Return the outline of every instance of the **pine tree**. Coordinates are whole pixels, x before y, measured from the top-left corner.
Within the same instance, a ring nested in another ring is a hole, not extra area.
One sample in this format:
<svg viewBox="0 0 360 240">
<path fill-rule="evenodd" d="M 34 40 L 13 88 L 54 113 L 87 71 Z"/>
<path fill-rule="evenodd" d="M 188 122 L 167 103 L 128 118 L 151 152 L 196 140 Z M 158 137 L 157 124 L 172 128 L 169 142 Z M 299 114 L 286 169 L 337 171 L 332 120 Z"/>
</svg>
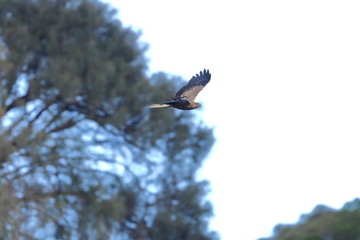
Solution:
<svg viewBox="0 0 360 240">
<path fill-rule="evenodd" d="M 354 240 L 360 239 L 360 199 L 355 199 L 347 203 L 346 203 L 342 209 L 336 210 L 324 205 L 319 205 L 315 207 L 311 213 L 302 215 L 298 223 L 292 224 L 279 224 L 275 227 L 273 236 L 269 238 L 263 238 L 260 240 L 326 240 L 331 239 Z"/>
<path fill-rule="evenodd" d="M 212 130 L 207 127 L 190 112 L 181 112 L 169 109 L 162 111 L 149 111 L 146 106 L 152 102 L 160 101 L 173 93 L 176 85 L 181 79 L 161 73 L 146 77 L 145 44 L 138 41 L 139 34 L 123 26 L 117 18 L 117 12 L 106 4 L 93 0 L 0 0 L 0 233 L 1 239 L 111 239 L 217 239 L 216 233 L 208 231 L 208 221 L 212 211 L 211 206 L 204 198 L 208 191 L 208 182 L 196 180 L 195 175 L 214 142 Z"/>
</svg>

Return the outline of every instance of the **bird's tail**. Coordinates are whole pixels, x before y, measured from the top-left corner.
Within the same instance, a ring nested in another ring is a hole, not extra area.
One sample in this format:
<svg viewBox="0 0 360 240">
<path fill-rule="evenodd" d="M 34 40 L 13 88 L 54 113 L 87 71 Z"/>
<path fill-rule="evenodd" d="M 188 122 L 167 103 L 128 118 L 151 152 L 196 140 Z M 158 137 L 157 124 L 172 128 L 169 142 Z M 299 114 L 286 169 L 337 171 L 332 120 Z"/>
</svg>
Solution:
<svg viewBox="0 0 360 240">
<path fill-rule="evenodd" d="M 150 108 L 163 108 L 168 107 L 171 105 L 167 104 L 153 104 L 148 107 Z"/>
</svg>

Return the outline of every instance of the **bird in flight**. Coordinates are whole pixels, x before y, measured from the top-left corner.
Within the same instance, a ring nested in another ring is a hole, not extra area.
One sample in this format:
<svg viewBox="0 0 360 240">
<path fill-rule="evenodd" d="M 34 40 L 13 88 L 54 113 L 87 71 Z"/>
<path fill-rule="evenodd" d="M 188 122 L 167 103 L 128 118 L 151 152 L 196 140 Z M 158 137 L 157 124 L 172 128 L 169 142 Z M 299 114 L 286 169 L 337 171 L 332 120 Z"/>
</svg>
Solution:
<svg viewBox="0 0 360 240">
<path fill-rule="evenodd" d="M 203 71 L 196 75 L 191 78 L 187 84 L 177 91 L 175 95 L 172 99 L 160 104 L 153 104 L 148 107 L 153 108 L 159 108 L 172 107 L 183 110 L 190 110 L 195 109 L 201 106 L 201 104 L 194 101 L 199 92 L 203 89 L 210 80 L 211 76 L 209 70 L 204 69 Z"/>
</svg>

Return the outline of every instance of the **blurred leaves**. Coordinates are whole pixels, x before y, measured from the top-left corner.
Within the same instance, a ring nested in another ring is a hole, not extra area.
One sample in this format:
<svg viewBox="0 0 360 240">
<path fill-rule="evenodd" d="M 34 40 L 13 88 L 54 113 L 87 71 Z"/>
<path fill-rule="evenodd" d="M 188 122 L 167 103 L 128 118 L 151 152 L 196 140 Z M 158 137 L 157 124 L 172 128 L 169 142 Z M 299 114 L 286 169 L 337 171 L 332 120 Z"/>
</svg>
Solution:
<svg viewBox="0 0 360 240">
<path fill-rule="evenodd" d="M 214 142 L 212 131 L 190 112 L 181 112 L 168 109 L 161 111 L 150 111 L 146 105 L 170 98 L 183 79 L 163 73 L 146 76 L 145 44 L 138 41 L 139 34 L 121 24 L 114 9 L 95 0 L 0 0 L 0 221 L 0 235 L 5 239 L 217 239 L 216 234 L 208 231 L 208 220 L 212 212 L 211 205 L 204 198 L 209 191 L 207 182 L 195 180 L 195 175 Z"/>
<path fill-rule="evenodd" d="M 353 240 L 360 239 L 360 199 L 354 199 L 353 201 L 346 203 L 342 209 L 336 210 L 323 205 L 317 205 L 310 214 L 302 215 L 299 222 L 295 224 L 280 224 L 275 227 L 273 237 L 267 238 L 262 238 L 262 240 L 303 240 L 326 240 L 330 239 Z"/>
</svg>

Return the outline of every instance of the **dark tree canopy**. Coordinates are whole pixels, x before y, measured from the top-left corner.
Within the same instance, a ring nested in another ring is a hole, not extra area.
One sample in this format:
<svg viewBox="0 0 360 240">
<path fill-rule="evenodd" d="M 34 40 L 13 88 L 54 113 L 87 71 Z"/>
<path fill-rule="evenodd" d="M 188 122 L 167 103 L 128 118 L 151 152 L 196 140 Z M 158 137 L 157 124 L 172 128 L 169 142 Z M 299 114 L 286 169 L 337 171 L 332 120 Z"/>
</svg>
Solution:
<svg viewBox="0 0 360 240">
<path fill-rule="evenodd" d="M 125 27 L 116 19 L 117 13 L 109 6 L 94 0 L 0 0 L 0 239 L 168 239 L 217 239 L 216 234 L 208 231 L 208 220 L 212 213 L 211 206 L 205 199 L 208 189 L 208 182 L 196 180 L 195 175 L 214 142 L 212 131 L 191 113 L 177 112 L 173 110 L 149 111 L 147 104 L 162 100 L 173 93 L 181 79 L 161 73 L 146 77 L 145 45 L 138 41 L 138 34 L 131 29 Z"/>
<path fill-rule="evenodd" d="M 354 199 L 353 201 L 346 203 L 342 209 L 338 210 L 333 209 L 324 205 L 317 205 L 311 213 L 302 215 L 298 223 L 294 224 L 280 224 L 275 227 L 273 236 L 269 238 L 263 238 L 260 240 L 327 240 L 331 239 L 336 240 L 360 240 L 360 199 Z"/>
</svg>

